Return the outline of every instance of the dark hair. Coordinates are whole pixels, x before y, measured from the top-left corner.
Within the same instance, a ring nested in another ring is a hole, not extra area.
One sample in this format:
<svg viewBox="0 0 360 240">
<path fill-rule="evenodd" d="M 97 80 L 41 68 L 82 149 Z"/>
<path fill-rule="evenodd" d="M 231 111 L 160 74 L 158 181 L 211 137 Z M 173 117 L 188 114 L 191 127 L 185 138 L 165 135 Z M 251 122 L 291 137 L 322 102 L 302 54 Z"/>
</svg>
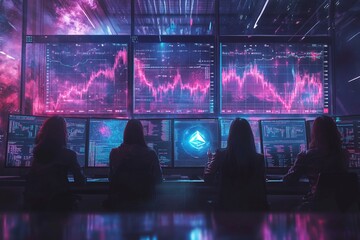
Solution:
<svg viewBox="0 0 360 240">
<path fill-rule="evenodd" d="M 335 122 L 332 118 L 328 116 L 323 115 L 316 118 L 313 124 L 311 131 L 311 137 L 310 148 L 315 148 L 320 150 L 324 152 L 340 152 L 342 149 L 341 136 L 338 130 Z"/>
<path fill-rule="evenodd" d="M 36 146 L 33 151 L 34 161 L 44 162 L 48 162 L 52 160 L 59 150 L 66 147 L 67 141 L 67 133 L 66 122 L 64 118 L 59 116 L 54 116 L 47 119 L 43 124 L 37 134 L 35 141 Z"/>
<path fill-rule="evenodd" d="M 233 120 L 230 126 L 228 139 L 227 142 L 227 153 L 226 162 L 233 168 L 229 168 L 236 171 L 240 171 L 246 175 L 251 174 L 252 170 L 253 163 L 253 159 L 256 155 L 256 150 L 253 133 L 249 123 L 246 119 L 237 118 Z"/>
<path fill-rule="evenodd" d="M 124 137 L 123 142 L 130 145 L 135 144 L 145 146 L 147 146 L 145 140 L 143 131 L 143 127 L 140 121 L 136 119 L 132 119 L 130 120 L 129 120 L 125 128 L 124 133 Z"/>
</svg>

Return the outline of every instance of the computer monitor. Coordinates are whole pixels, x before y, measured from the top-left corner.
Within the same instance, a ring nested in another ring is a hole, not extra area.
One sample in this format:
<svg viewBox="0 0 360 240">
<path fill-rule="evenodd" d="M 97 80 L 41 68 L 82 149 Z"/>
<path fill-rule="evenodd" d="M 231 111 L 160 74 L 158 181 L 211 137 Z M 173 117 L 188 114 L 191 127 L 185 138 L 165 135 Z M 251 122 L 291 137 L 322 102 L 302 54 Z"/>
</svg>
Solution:
<svg viewBox="0 0 360 240">
<path fill-rule="evenodd" d="M 134 47 L 134 97 L 133 102 L 134 114 L 157 114 L 161 115 L 168 114 L 210 114 L 214 113 L 215 97 L 215 47 L 213 43 L 176 43 L 162 42 L 160 43 L 136 43 Z"/>
<path fill-rule="evenodd" d="M 265 161 L 267 167 L 282 168 L 289 167 L 293 165 L 299 152 L 303 151 L 307 149 L 307 139 L 305 121 L 304 119 L 277 119 L 273 120 L 261 120 L 260 122 L 261 126 L 262 144 Z"/>
<path fill-rule="evenodd" d="M 26 58 L 25 101 L 26 103 L 25 112 L 34 115 L 46 115 L 85 116 L 116 116 L 127 115 L 128 109 L 128 43 L 100 42 L 30 42 L 26 44 Z"/>
<path fill-rule="evenodd" d="M 227 146 L 227 141 L 229 133 L 230 126 L 233 120 L 234 119 L 222 119 L 224 118 L 220 119 L 220 123 L 221 141 L 221 148 L 226 148 Z M 255 145 L 256 149 L 257 152 L 260 153 L 262 152 L 260 136 L 260 130 L 259 121 L 257 120 L 248 120 L 254 136 Z"/>
<path fill-rule="evenodd" d="M 172 135 L 171 120 L 151 119 L 147 120 L 141 120 L 142 125 L 143 125 L 145 140 L 148 146 L 156 151 L 161 165 L 163 167 L 172 167 Z"/>
<path fill-rule="evenodd" d="M 174 167 L 204 167 L 208 159 L 207 155 L 208 151 L 214 152 L 219 146 L 218 141 L 218 123 L 217 119 L 194 119 L 188 120 L 182 119 L 174 120 Z"/>
<path fill-rule="evenodd" d="M 118 119 L 99 119 L 91 118 L 89 122 L 89 132 L 88 155 L 88 167 L 109 167 L 109 155 L 112 149 L 117 147 L 121 145 L 123 141 L 124 130 L 128 120 Z"/>
<path fill-rule="evenodd" d="M 328 113 L 330 108 L 329 93 L 329 85 L 328 46 L 324 44 L 298 43 L 230 43 L 221 43 L 220 48 L 220 76 L 221 80 L 220 91 L 220 110 L 222 114 L 315 114 Z"/>
<path fill-rule="evenodd" d="M 33 150 L 35 146 L 35 139 L 38 132 L 47 117 L 22 115 L 9 115 L 9 123 L 8 130 L 6 167 L 29 167 L 32 165 L 33 155 Z M 67 147 L 76 152 L 78 161 L 81 167 L 85 167 L 85 159 L 86 137 L 87 137 L 86 132 L 87 119 L 77 118 L 65 118 L 67 125 L 68 138 Z"/>
<path fill-rule="evenodd" d="M 350 156 L 349 167 L 358 168 L 360 167 L 360 116 L 347 116 L 345 117 L 337 117 L 335 118 L 337 127 L 341 135 L 342 139 L 342 143 L 343 147 L 347 149 L 350 154 Z"/>
</svg>

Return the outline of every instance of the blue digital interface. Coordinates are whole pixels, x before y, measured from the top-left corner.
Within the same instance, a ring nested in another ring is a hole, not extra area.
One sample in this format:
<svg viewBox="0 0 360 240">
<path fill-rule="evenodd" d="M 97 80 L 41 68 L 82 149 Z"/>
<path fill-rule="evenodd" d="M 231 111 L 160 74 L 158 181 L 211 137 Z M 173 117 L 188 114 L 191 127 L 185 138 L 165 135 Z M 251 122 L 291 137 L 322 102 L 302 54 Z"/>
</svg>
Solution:
<svg viewBox="0 0 360 240">
<path fill-rule="evenodd" d="M 109 167 L 109 156 L 111 149 L 120 146 L 123 141 L 123 136 L 125 127 L 127 123 L 127 120 L 111 119 L 90 119 L 89 128 L 89 136 L 88 159 L 88 167 Z"/>
<path fill-rule="evenodd" d="M 197 120 L 174 120 L 174 167 L 203 167 L 207 161 L 207 152 L 209 151 L 214 152 L 218 147 L 218 124 L 217 120 L 213 119 L 201 119 Z"/>
<path fill-rule="evenodd" d="M 231 119 L 220 119 L 221 142 L 221 148 L 226 148 L 227 146 L 227 141 L 229 133 L 229 129 L 232 121 L 234 121 Z M 259 121 L 257 120 L 248 120 L 254 136 L 255 145 L 256 149 L 257 152 L 260 153 L 262 152 L 261 145 L 260 132 Z"/>
<path fill-rule="evenodd" d="M 154 149 L 158 156 L 160 163 L 161 167 L 172 167 L 172 151 L 171 124 L 170 120 L 151 119 L 153 120 L 141 120 L 143 127 L 144 132 L 145 140 L 147 144 L 150 148 Z"/>
<path fill-rule="evenodd" d="M 342 143 L 343 147 L 347 149 L 350 155 L 349 163 L 349 167 L 356 167 L 356 168 L 360 167 L 360 116 L 353 116 L 351 117 L 337 117 L 336 120 L 336 124 L 342 138 Z"/>
<path fill-rule="evenodd" d="M 267 168 L 268 167 L 288 167 L 292 166 L 299 152 L 306 150 L 307 144 L 307 139 L 306 128 L 304 119 L 277 119 L 275 120 L 264 120 L 260 121 L 261 125 L 263 151 Z"/>
<path fill-rule="evenodd" d="M 7 144 L 7 154 L 6 167 L 31 167 L 33 156 L 33 151 L 35 144 L 35 139 L 39 130 L 46 119 L 46 117 L 19 115 L 10 115 L 9 118 L 8 137 Z M 77 158 L 79 163 L 82 168 L 85 164 L 86 128 L 87 120 L 79 118 L 65 118 L 67 125 L 68 138 L 67 147 L 77 153 Z"/>
</svg>

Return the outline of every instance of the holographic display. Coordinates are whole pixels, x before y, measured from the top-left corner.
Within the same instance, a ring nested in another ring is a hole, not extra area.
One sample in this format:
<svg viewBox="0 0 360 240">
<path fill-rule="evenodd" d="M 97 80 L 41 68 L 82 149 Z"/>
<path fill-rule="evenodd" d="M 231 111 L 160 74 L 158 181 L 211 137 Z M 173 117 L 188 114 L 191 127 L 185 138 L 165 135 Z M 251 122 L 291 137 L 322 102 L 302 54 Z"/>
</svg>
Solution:
<svg viewBox="0 0 360 240">
<path fill-rule="evenodd" d="M 214 112 L 215 81 L 214 50 L 214 45 L 209 43 L 139 43 L 135 45 L 134 56 L 134 99 L 133 101 L 135 114 L 205 114 Z"/>
<path fill-rule="evenodd" d="M 336 120 L 336 124 L 339 131 L 342 137 L 342 144 L 345 149 L 347 149 L 350 154 L 349 165 L 349 167 L 356 167 L 356 168 L 360 167 L 360 116 L 351 116 L 347 117 L 337 117 Z"/>
<path fill-rule="evenodd" d="M 131 25 L 131 1 L 125 0 L 115 0 L 117 1 L 106 0 L 31 0 L 27 6 L 27 34 L 30 35 L 125 35 L 123 34 L 130 35 Z"/>
<path fill-rule="evenodd" d="M 221 141 L 221 148 L 226 148 L 227 146 L 227 141 L 229 133 L 230 126 L 232 121 L 234 120 L 230 119 L 220 119 L 220 123 Z M 256 149 L 257 152 L 260 153 L 262 152 L 261 144 L 260 133 L 259 121 L 257 120 L 248 120 L 254 136 L 255 145 Z"/>
<path fill-rule="evenodd" d="M 220 105 L 221 113 L 226 114 L 242 113 L 249 114 L 309 114 L 328 113 L 329 109 L 329 102 L 328 55 L 327 45 L 319 44 L 256 44 L 222 43 L 220 48 L 221 54 L 221 92 Z"/>
<path fill-rule="evenodd" d="M 151 1 L 135 1 L 134 19 L 135 23 L 135 34 L 138 35 L 209 35 L 214 34 L 215 18 L 215 0 L 193 0 L 189 1 L 175 0 L 168 1 L 156 0 Z"/>
<path fill-rule="evenodd" d="M 119 146 L 123 143 L 123 136 L 125 127 L 127 123 L 127 120 L 111 119 L 90 119 L 89 126 L 89 135 L 88 158 L 88 167 L 109 167 L 109 156 L 112 148 L 115 148 Z"/>
<path fill-rule="evenodd" d="M 114 43 L 32 43 L 27 45 L 26 94 L 26 103 L 27 113 L 38 114 L 92 115 L 113 115 L 126 114 L 127 110 L 128 77 L 127 50 L 127 44 Z"/>
<path fill-rule="evenodd" d="M 19 115 L 9 115 L 9 121 L 7 145 L 7 152 L 6 167 L 30 167 L 33 159 L 33 150 L 35 146 L 35 139 L 39 130 L 46 119 L 46 117 Z M 66 118 L 68 137 L 67 147 L 77 153 L 77 159 L 82 168 L 85 164 L 85 155 L 86 133 L 86 119 Z"/>
<path fill-rule="evenodd" d="M 154 119 L 150 120 L 141 120 L 143 127 L 144 132 L 145 140 L 148 146 L 149 147 L 155 150 L 158 156 L 160 163 L 161 167 L 172 167 L 172 149 L 171 124 L 170 120 L 165 120 Z"/>
<path fill-rule="evenodd" d="M 218 147 L 218 124 L 217 120 L 213 119 L 201 119 L 195 120 L 174 120 L 174 167 L 204 167 L 208 159 L 207 152 L 209 151 L 214 152 Z"/>
<path fill-rule="evenodd" d="M 275 120 L 260 120 L 261 128 L 263 151 L 267 168 L 268 167 L 289 167 L 293 165 L 299 152 L 306 150 L 307 144 L 307 138 L 306 131 L 305 120 L 291 119 L 277 119 Z"/>
</svg>

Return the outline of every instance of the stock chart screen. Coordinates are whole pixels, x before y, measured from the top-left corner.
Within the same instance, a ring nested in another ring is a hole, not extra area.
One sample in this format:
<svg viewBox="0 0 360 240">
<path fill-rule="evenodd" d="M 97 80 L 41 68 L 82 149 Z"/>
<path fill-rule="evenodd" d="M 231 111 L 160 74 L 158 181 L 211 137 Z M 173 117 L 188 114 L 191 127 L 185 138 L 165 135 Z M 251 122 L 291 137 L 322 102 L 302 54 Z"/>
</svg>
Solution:
<svg viewBox="0 0 360 240">
<path fill-rule="evenodd" d="M 214 113 L 215 83 L 215 67 L 214 63 L 215 55 L 214 44 L 206 43 L 139 43 L 135 45 L 134 56 L 134 98 L 133 102 L 135 114 L 199 114 Z"/>
<path fill-rule="evenodd" d="M 263 151 L 267 168 L 268 167 L 289 167 L 293 165 L 299 152 L 306 150 L 307 146 L 307 138 L 306 131 L 305 120 L 291 119 L 287 120 L 279 119 L 274 120 L 260 120 L 261 128 Z"/>
<path fill-rule="evenodd" d="M 174 120 L 174 167 L 204 167 L 208 159 L 207 154 L 210 150 L 213 154 L 218 147 L 218 121 L 215 119 L 194 119 L 192 120 Z"/>
<path fill-rule="evenodd" d="M 6 167 L 31 167 L 33 156 L 33 150 L 35 146 L 35 139 L 38 132 L 42 125 L 45 121 L 47 117 L 19 115 L 10 115 L 9 118 L 8 137 L 7 146 L 7 154 Z M 82 168 L 85 164 L 85 155 L 86 133 L 86 129 L 87 119 L 65 118 L 67 125 L 67 130 L 68 136 L 67 147 L 77 153 L 77 159 Z"/>
<path fill-rule="evenodd" d="M 227 146 L 227 138 L 228 140 L 230 126 L 233 120 L 229 119 L 220 119 L 220 123 L 221 141 L 221 148 L 226 148 Z M 248 120 L 254 136 L 255 145 L 256 149 L 257 152 L 260 153 L 262 152 L 261 145 L 260 132 L 259 121 L 257 120 Z"/>
<path fill-rule="evenodd" d="M 221 58 L 220 60 L 221 70 L 220 111 L 224 114 L 317 114 L 329 112 L 329 79 L 328 52 L 327 45 L 319 44 L 278 44 L 280 43 L 258 44 L 222 43 L 220 47 Z"/>
<path fill-rule="evenodd" d="M 343 147 L 347 149 L 350 155 L 349 167 L 356 167 L 356 168 L 360 167 L 360 117 L 358 116 L 356 117 L 337 117 L 336 120 L 336 124 L 339 131 L 341 135 Z"/>
<path fill-rule="evenodd" d="M 169 120 L 151 119 L 153 120 L 141 120 L 143 127 L 145 139 L 146 144 L 151 148 L 154 149 L 158 156 L 160 163 L 161 167 L 172 167 L 172 152 L 171 121 Z"/>
<path fill-rule="evenodd" d="M 27 102 L 28 112 L 35 114 L 97 115 L 112 115 L 125 114 L 127 111 L 128 75 L 127 50 L 127 44 L 117 43 L 27 43 L 27 60 L 25 93 Z"/>
<path fill-rule="evenodd" d="M 109 167 L 109 156 L 112 148 L 115 148 L 119 146 L 123 143 L 123 136 L 125 127 L 127 123 L 127 120 L 111 119 L 90 119 L 89 126 L 89 135 L 88 158 L 88 167 Z"/>
</svg>

